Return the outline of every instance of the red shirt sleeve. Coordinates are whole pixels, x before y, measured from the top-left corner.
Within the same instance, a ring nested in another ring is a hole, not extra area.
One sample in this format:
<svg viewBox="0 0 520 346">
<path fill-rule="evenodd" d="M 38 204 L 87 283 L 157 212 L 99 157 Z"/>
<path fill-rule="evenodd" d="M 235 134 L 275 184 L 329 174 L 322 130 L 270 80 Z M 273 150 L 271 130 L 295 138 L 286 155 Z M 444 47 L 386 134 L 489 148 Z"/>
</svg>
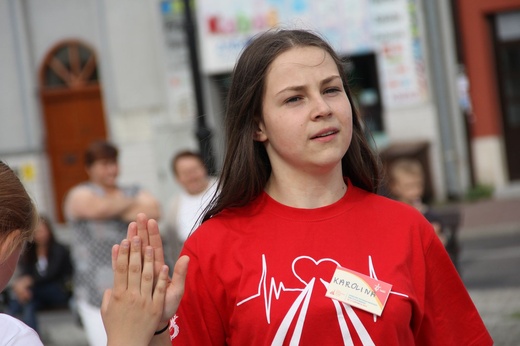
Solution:
<svg viewBox="0 0 520 346">
<path fill-rule="evenodd" d="M 493 342 L 459 275 L 440 241 L 435 236 L 430 243 L 425 255 L 426 268 L 424 294 L 424 314 L 415 335 L 416 345 L 466 345 L 481 346 L 493 345 Z"/>
</svg>

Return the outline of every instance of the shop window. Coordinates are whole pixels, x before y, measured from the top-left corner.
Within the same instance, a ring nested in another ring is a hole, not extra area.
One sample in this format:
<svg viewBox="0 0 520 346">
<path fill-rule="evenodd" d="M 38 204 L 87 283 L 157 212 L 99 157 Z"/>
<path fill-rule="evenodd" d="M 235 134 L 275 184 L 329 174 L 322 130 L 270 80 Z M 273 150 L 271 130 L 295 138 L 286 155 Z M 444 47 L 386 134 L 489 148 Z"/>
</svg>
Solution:
<svg viewBox="0 0 520 346">
<path fill-rule="evenodd" d="M 507 160 L 508 175 L 510 180 L 520 180 L 520 161 L 517 154 L 520 150 L 520 24 L 520 11 L 498 13 L 494 18 L 491 18 L 493 22 L 493 32 L 495 48 L 499 97 L 501 105 L 504 141 Z"/>
<path fill-rule="evenodd" d="M 344 67 L 347 73 L 349 86 L 351 90 L 357 107 L 363 117 L 368 129 L 373 133 L 384 132 L 382 117 L 382 108 L 381 95 L 379 87 L 379 81 L 376 62 L 376 57 L 374 53 L 369 53 L 350 56 L 344 59 L 345 62 Z"/>
</svg>

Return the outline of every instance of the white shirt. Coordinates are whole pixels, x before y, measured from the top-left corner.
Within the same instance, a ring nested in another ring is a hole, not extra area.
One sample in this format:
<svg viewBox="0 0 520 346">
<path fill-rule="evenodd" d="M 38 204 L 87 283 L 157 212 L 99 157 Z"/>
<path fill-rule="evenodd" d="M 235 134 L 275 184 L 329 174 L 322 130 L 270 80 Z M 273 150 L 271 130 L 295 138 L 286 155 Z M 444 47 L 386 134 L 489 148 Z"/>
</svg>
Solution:
<svg viewBox="0 0 520 346">
<path fill-rule="evenodd" d="M 44 346 L 40 339 L 37 333 L 31 328 L 24 324 L 24 323 L 13 317 L 2 313 L 0 313 L 0 346 Z"/>
<path fill-rule="evenodd" d="M 169 229 L 174 229 L 180 241 L 185 241 L 199 220 L 199 217 L 208 204 L 215 193 L 217 184 L 215 179 L 211 179 L 206 190 L 196 195 L 191 195 L 183 191 L 171 199 L 166 215 L 166 222 Z"/>
</svg>

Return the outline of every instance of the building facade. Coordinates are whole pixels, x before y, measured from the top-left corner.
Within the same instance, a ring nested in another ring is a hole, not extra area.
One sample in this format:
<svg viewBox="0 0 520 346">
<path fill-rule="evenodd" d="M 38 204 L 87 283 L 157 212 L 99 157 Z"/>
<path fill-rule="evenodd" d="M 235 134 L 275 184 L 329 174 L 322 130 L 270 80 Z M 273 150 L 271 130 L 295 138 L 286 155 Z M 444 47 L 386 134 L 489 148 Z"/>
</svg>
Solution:
<svg viewBox="0 0 520 346">
<path fill-rule="evenodd" d="M 170 171 L 170 159 L 179 149 L 198 149 L 197 129 L 200 124 L 200 107 L 195 96 L 191 62 L 193 58 L 184 26 L 184 1 L 134 0 L 8 0 L 0 2 L 0 122 L 0 157 L 16 169 L 42 211 L 61 221 L 61 203 L 68 188 L 85 178 L 82 153 L 88 141 L 99 138 L 109 138 L 120 148 L 121 179 L 123 183 L 139 183 L 151 191 L 164 205 L 177 188 Z M 356 101 L 373 133 L 377 149 L 388 158 L 405 155 L 418 157 L 427 168 L 430 198 L 437 200 L 460 196 L 471 184 L 463 118 L 457 94 L 455 46 L 449 1 L 392 0 L 286 1 L 199 0 L 192 2 L 198 35 L 196 45 L 200 62 L 201 98 L 204 104 L 203 115 L 212 136 L 213 153 L 217 168 L 222 158 L 224 99 L 233 65 L 239 52 L 252 36 L 275 25 L 303 28 L 320 31 L 346 60 L 346 67 L 351 74 Z"/>
<path fill-rule="evenodd" d="M 472 106 L 470 111 L 471 123 L 470 129 L 475 178 L 479 183 L 491 185 L 506 191 L 513 185 L 518 186 L 520 182 L 520 0 L 456 0 L 457 8 L 461 47 L 460 61 L 465 65 L 468 80 Z"/>
</svg>

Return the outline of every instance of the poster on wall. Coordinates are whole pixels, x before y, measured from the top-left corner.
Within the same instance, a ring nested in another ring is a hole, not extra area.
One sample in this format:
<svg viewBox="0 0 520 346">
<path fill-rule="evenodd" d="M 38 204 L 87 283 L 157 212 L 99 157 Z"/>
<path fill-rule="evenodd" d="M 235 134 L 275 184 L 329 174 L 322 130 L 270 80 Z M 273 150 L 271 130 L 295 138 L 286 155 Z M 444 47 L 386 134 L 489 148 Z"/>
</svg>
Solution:
<svg viewBox="0 0 520 346">
<path fill-rule="evenodd" d="M 177 0 L 173 1 L 160 1 L 161 25 L 164 43 L 164 53 L 166 88 L 170 121 L 173 123 L 183 122 L 189 119 L 193 119 L 196 114 L 196 107 L 193 95 L 193 89 L 189 53 L 183 24 L 184 18 L 184 8 L 182 0 Z"/>
<path fill-rule="evenodd" d="M 321 1 L 299 0 L 197 0 L 196 12 L 202 72 L 206 74 L 230 73 L 242 49 L 253 36 L 275 26 L 315 30 L 324 35 L 340 55 L 352 55 L 373 52 L 377 54 L 384 108 L 394 108 L 423 102 L 428 95 L 415 4 L 415 0 L 333 0 Z"/>
<path fill-rule="evenodd" d="M 386 108 L 394 108 L 411 105 L 423 102 L 428 98 L 428 92 L 422 45 L 417 17 L 416 0 L 385 0 L 383 1 L 374 1 L 371 9 L 372 21 L 371 28 L 373 35 L 373 41 L 377 49 L 382 94 L 384 103 Z"/>
</svg>

